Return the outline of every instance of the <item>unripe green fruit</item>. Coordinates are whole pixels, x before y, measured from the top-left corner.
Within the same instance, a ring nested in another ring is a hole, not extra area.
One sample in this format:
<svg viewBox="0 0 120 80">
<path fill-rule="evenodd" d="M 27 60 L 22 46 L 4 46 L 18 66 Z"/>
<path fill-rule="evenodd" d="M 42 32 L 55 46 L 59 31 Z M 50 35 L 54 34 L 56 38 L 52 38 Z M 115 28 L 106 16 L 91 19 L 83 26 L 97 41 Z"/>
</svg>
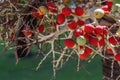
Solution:
<svg viewBox="0 0 120 80">
<path fill-rule="evenodd" d="M 84 36 L 81 36 L 77 38 L 76 41 L 79 46 L 84 46 L 86 43 L 87 42 Z"/>
<path fill-rule="evenodd" d="M 96 9 L 94 12 L 94 16 L 98 19 L 102 18 L 104 15 L 104 10 L 100 9 Z"/>
</svg>

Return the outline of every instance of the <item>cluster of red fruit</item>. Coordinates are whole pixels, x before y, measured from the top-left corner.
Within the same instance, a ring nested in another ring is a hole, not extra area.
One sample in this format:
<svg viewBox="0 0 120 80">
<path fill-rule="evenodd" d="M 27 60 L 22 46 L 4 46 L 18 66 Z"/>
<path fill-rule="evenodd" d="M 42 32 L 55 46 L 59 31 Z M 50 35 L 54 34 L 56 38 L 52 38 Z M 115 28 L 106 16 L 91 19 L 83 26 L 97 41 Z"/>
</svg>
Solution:
<svg viewBox="0 0 120 80">
<path fill-rule="evenodd" d="M 84 24 L 84 25 L 74 30 L 73 31 L 73 35 L 75 38 L 75 40 L 71 39 L 73 38 L 69 39 L 71 38 L 65 40 L 64 42 L 65 46 L 67 46 L 69 48 L 74 48 L 75 46 L 76 45 L 80 47 L 80 49 L 84 49 L 84 52 L 80 53 L 80 58 L 85 60 L 86 59 L 88 58 L 88 55 L 92 53 L 94 49 L 95 50 L 96 50 L 104 47 L 107 43 L 109 44 L 107 48 L 108 53 L 112 53 L 113 55 L 113 52 L 111 48 L 110 49 L 109 45 L 119 45 L 120 43 L 120 37 L 112 36 L 108 36 L 109 34 L 108 35 L 109 28 L 106 26 L 96 26 L 89 24 Z"/>
<path fill-rule="evenodd" d="M 95 26 L 91 24 L 86 24 L 85 21 L 78 19 L 77 21 L 73 20 L 71 20 L 66 23 L 65 23 L 68 16 L 73 15 L 77 16 L 78 17 L 84 15 L 84 9 L 80 7 L 77 7 L 73 10 L 69 7 L 66 6 L 62 8 L 60 12 L 59 12 L 58 8 L 54 2 L 49 2 L 45 4 L 47 5 L 45 6 L 40 6 L 36 12 L 31 14 L 34 18 L 35 17 L 42 19 L 44 15 L 48 14 L 49 13 L 53 13 L 57 15 L 56 20 L 54 23 L 58 24 L 56 25 L 66 24 L 67 28 L 68 26 L 68 31 L 72 31 L 73 32 L 74 40 L 73 38 L 69 38 L 64 40 L 64 45 L 68 48 L 74 48 L 79 46 L 80 48 L 80 49 L 84 50 L 83 52 L 79 54 L 80 58 L 84 60 L 86 60 L 90 54 L 91 54 L 95 51 L 94 50 L 100 49 L 98 48 L 103 48 L 106 44 L 107 43 L 109 44 L 107 48 L 108 53 L 114 53 L 113 49 L 114 47 L 113 48 L 109 47 L 109 45 L 119 45 L 120 43 L 120 37 L 114 36 L 109 34 L 109 28 L 106 26 L 99 26 L 101 25 Z M 102 8 L 105 12 L 106 14 L 110 12 L 111 8 L 112 8 L 113 2 L 109 1 L 108 3 L 107 1 L 105 6 L 102 6 Z M 25 27 L 23 30 L 23 34 L 26 36 L 30 37 L 32 35 L 32 31 L 29 27 Z M 38 31 L 41 33 L 43 33 L 45 29 L 44 25 L 39 25 L 38 27 Z M 114 56 L 115 54 L 115 59 L 119 61 L 120 61 L 120 53 L 115 53 Z"/>
</svg>

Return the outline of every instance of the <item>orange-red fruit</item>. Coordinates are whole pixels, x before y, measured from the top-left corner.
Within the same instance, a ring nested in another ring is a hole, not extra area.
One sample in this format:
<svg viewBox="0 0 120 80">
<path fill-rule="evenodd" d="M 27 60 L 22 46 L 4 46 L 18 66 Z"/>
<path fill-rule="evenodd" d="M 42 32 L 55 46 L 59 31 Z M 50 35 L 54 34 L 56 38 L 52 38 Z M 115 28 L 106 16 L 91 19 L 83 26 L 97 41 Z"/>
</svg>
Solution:
<svg viewBox="0 0 120 80">
<path fill-rule="evenodd" d="M 59 24 L 63 24 L 65 21 L 65 16 L 62 14 L 58 14 L 57 17 L 57 23 Z"/>
<path fill-rule="evenodd" d="M 24 35 L 24 36 L 29 37 L 31 37 L 33 33 L 31 29 L 32 28 L 30 28 L 26 26 L 25 25 L 22 31 Z"/>
<path fill-rule="evenodd" d="M 36 17 L 42 19 L 43 17 L 43 15 L 38 14 L 40 13 L 35 12 L 31 14 L 32 17 Z"/>
<path fill-rule="evenodd" d="M 103 9 L 105 14 L 108 14 L 110 11 L 112 9 L 107 6 L 109 5 L 106 5 L 102 6 L 102 8 Z"/>
<path fill-rule="evenodd" d="M 114 56 L 115 60 L 120 61 L 120 52 L 118 53 Z"/>
<path fill-rule="evenodd" d="M 108 29 L 110 29 L 106 26 L 103 26 L 104 28 L 103 34 L 106 35 L 108 34 Z"/>
<path fill-rule="evenodd" d="M 95 29 L 95 33 L 98 35 L 103 36 L 104 34 L 104 26 L 96 26 Z"/>
<path fill-rule="evenodd" d="M 83 35 L 83 31 L 81 29 L 77 29 L 73 31 L 74 38 L 75 36 L 76 38 L 80 36 L 81 35 Z"/>
<path fill-rule="evenodd" d="M 77 22 L 77 25 L 81 26 L 85 24 L 85 21 L 79 19 Z"/>
<path fill-rule="evenodd" d="M 75 44 L 74 40 L 72 39 L 65 39 L 64 41 L 64 45 L 68 48 L 73 48 Z"/>
<path fill-rule="evenodd" d="M 99 46 L 101 47 L 105 45 L 105 41 L 104 36 L 103 38 L 99 40 Z"/>
<path fill-rule="evenodd" d="M 62 8 L 62 14 L 66 16 L 69 16 L 72 12 L 70 8 L 69 7 L 66 7 Z"/>
<path fill-rule="evenodd" d="M 106 6 L 107 4 L 109 8 L 112 8 L 113 4 L 113 2 L 111 1 L 106 1 Z"/>
<path fill-rule="evenodd" d="M 81 16 L 85 13 L 84 12 L 83 8 L 79 7 L 76 7 L 75 10 L 75 14 L 79 16 Z"/>
<path fill-rule="evenodd" d="M 41 33 L 43 33 L 45 28 L 44 25 L 39 25 L 38 27 L 38 31 Z"/>
<path fill-rule="evenodd" d="M 99 41 L 97 37 L 92 37 L 94 36 L 90 37 L 89 42 L 91 46 L 96 46 L 97 48 L 98 44 Z"/>
<path fill-rule="evenodd" d="M 92 48 L 86 46 L 85 49 L 85 53 L 87 54 L 91 54 L 93 52 Z"/>
<path fill-rule="evenodd" d="M 68 0 L 61 0 L 64 2 L 68 2 Z"/>
<path fill-rule="evenodd" d="M 113 50 L 111 48 L 107 48 L 106 50 L 108 54 L 113 54 Z"/>
<path fill-rule="evenodd" d="M 86 24 L 84 27 L 84 32 L 87 33 L 93 33 L 95 28 L 92 24 Z"/>
<path fill-rule="evenodd" d="M 77 23 L 75 21 L 71 21 L 67 23 L 69 24 L 67 25 L 69 29 L 74 30 L 77 28 Z"/>
<path fill-rule="evenodd" d="M 85 51 L 84 53 L 79 55 L 80 59 L 83 60 L 87 60 L 88 56 L 88 55 Z"/>
<path fill-rule="evenodd" d="M 117 40 L 114 36 L 110 36 L 108 40 L 110 44 L 111 43 L 112 45 L 116 45 L 117 44 Z"/>
<path fill-rule="evenodd" d="M 58 12 L 57 7 L 54 2 L 48 2 L 46 5 L 49 11 L 55 13 L 57 13 Z"/>
</svg>

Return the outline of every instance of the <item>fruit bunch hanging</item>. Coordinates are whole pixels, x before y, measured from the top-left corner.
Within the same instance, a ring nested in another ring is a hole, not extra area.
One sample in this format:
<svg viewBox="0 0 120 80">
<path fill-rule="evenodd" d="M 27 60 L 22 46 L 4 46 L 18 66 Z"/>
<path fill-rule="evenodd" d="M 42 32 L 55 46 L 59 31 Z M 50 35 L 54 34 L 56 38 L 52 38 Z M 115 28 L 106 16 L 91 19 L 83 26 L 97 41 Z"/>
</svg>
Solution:
<svg viewBox="0 0 120 80">
<path fill-rule="evenodd" d="M 22 25 L 21 31 L 23 35 L 24 36 L 18 39 L 24 38 L 27 42 L 28 40 L 27 46 L 38 45 L 40 50 L 40 52 L 45 54 L 44 58 L 41 60 L 36 69 L 38 69 L 44 60 L 51 54 L 53 55 L 53 61 L 52 59 L 53 66 L 53 68 L 54 73 L 56 69 L 60 67 L 60 63 L 64 64 L 65 63 L 71 58 L 76 57 L 74 58 L 78 58 L 78 61 L 83 60 L 90 60 L 97 54 L 105 58 L 110 58 L 103 55 L 103 52 L 108 52 L 105 54 L 109 54 L 114 56 L 111 58 L 117 61 L 120 61 L 120 51 L 115 49 L 120 49 L 120 18 L 116 16 L 120 14 L 120 4 L 116 4 L 111 0 L 80 0 L 75 2 L 71 0 L 62 0 L 60 1 L 51 1 L 47 2 L 43 5 L 36 7 L 32 6 L 32 8 L 29 13 L 24 14 L 29 17 L 33 18 L 28 21 L 29 22 L 24 22 L 24 20 L 21 24 L 19 23 L 23 20 L 18 20 L 14 23 L 13 24 L 10 20 L 9 23 L 10 25 L 16 24 L 12 27 L 6 28 L 6 27 L 2 28 L 0 28 L 1 33 L 0 35 L 0 39 L 6 40 L 13 43 L 17 40 L 15 37 L 16 32 L 19 30 L 18 24 Z M 3 30 L 7 29 L 9 32 L 4 33 Z M 23 14 L 19 14 L 18 19 L 20 19 L 20 18 Z M 12 46 L 12 48 L 16 48 L 20 46 Z M 3 34 L 7 35 L 7 39 L 6 37 L 1 35 L 2 34 Z M 15 19 L 12 15 L 11 17 L 10 15 L 11 19 Z M 36 20 L 36 24 L 33 24 L 34 20 Z M 4 26 L 4 25 L 5 24 L 1 25 Z"/>
</svg>

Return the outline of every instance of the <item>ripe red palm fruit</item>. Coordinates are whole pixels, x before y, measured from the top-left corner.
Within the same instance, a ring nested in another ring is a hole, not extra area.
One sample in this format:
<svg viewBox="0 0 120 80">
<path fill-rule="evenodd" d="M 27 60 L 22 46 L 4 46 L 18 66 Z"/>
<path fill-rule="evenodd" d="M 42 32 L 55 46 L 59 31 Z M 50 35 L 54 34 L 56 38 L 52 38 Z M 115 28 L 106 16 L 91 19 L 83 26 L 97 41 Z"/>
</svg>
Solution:
<svg viewBox="0 0 120 80">
<path fill-rule="evenodd" d="M 84 27 L 84 32 L 87 33 L 93 33 L 95 28 L 92 24 L 86 24 Z"/>
<path fill-rule="evenodd" d="M 87 54 L 91 54 L 93 52 L 92 48 L 86 46 L 85 49 L 85 53 Z"/>
<path fill-rule="evenodd" d="M 83 31 L 81 29 L 77 29 L 73 31 L 74 38 L 75 36 L 76 38 L 80 36 L 81 35 L 83 35 Z"/>
<path fill-rule="evenodd" d="M 99 40 L 99 46 L 102 47 L 105 45 L 105 40 L 103 36 L 102 39 Z"/>
<path fill-rule="evenodd" d="M 79 7 L 76 7 L 75 10 L 75 14 L 79 16 L 81 16 L 85 13 L 84 12 L 83 8 Z"/>
<path fill-rule="evenodd" d="M 111 1 L 106 1 L 106 6 L 107 4 L 109 8 L 112 8 L 113 4 L 113 2 Z"/>
<path fill-rule="evenodd" d="M 72 13 L 71 8 L 67 7 L 63 7 L 65 8 L 62 8 L 62 14 L 66 16 L 68 16 Z"/>
<path fill-rule="evenodd" d="M 70 23 L 69 21 L 67 25 L 69 29 L 74 30 L 77 28 L 77 23 L 74 21 L 70 21 Z"/>
<path fill-rule="evenodd" d="M 74 40 L 72 39 L 65 39 L 64 41 L 64 45 L 68 48 L 73 48 L 75 44 Z"/>
<path fill-rule="evenodd" d="M 65 16 L 62 14 L 58 14 L 57 17 L 57 23 L 59 24 L 63 24 L 65 21 Z"/>
<path fill-rule="evenodd" d="M 85 21 L 79 19 L 77 22 L 78 25 L 81 26 L 85 24 Z"/>
<path fill-rule="evenodd" d="M 47 5 L 47 7 L 50 12 L 57 13 L 58 12 L 57 7 L 54 2 L 47 2 L 46 7 Z"/>
<path fill-rule="evenodd" d="M 88 55 L 85 51 L 84 53 L 79 55 L 80 59 L 83 60 L 87 60 L 88 56 Z"/>
<path fill-rule="evenodd" d="M 27 27 L 29 26 L 24 26 L 22 31 L 24 35 L 24 36 L 29 37 L 31 37 L 33 33 L 31 29 L 32 28 Z"/>
<path fill-rule="evenodd" d="M 45 32 L 44 31 L 44 27 L 45 29 L 44 25 L 39 25 L 38 27 L 38 31 L 41 33 Z"/>
<path fill-rule="evenodd" d="M 114 56 L 115 60 L 120 61 L 120 52 L 118 53 Z"/>
<path fill-rule="evenodd" d="M 90 45 L 92 46 L 96 46 L 97 48 L 98 44 L 99 41 L 97 37 L 91 36 L 89 40 Z"/>
<path fill-rule="evenodd" d="M 108 39 L 109 43 L 113 44 L 111 45 L 116 45 L 118 43 L 116 38 L 114 37 L 116 36 L 110 36 Z"/>
<path fill-rule="evenodd" d="M 111 48 L 107 48 L 106 50 L 108 54 L 113 54 L 113 50 Z"/>
<path fill-rule="evenodd" d="M 102 26 L 96 26 L 95 29 L 95 33 L 100 36 L 103 36 L 104 34 L 104 27 Z"/>
</svg>

